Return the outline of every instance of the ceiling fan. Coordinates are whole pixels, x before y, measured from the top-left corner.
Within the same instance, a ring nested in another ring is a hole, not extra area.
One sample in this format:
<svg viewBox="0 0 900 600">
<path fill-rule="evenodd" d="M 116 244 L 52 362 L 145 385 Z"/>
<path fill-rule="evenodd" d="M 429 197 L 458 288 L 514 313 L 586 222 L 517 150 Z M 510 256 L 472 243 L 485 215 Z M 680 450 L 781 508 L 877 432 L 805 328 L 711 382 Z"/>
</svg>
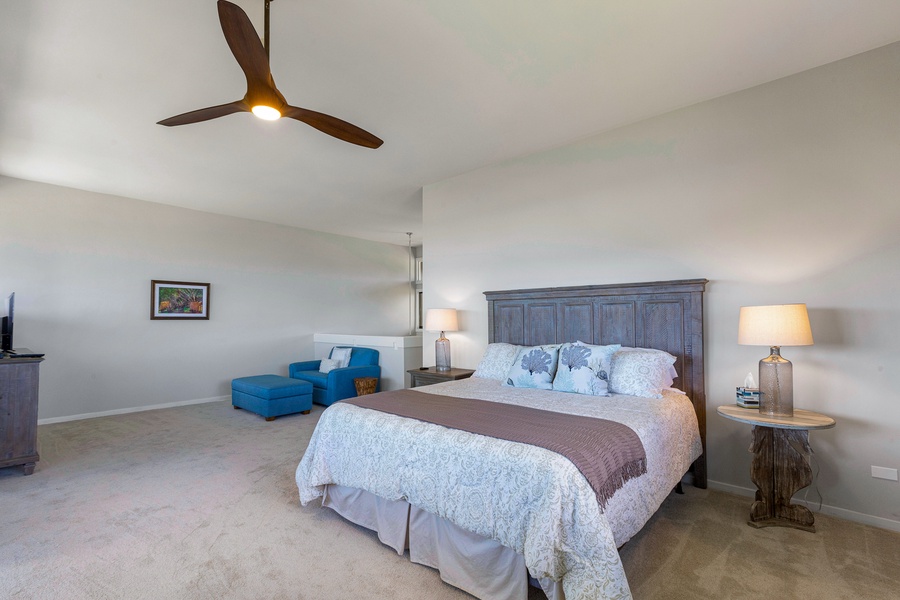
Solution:
<svg viewBox="0 0 900 600">
<path fill-rule="evenodd" d="M 356 126 L 331 116 L 310 110 L 289 105 L 282 94 L 277 89 L 271 74 L 268 55 L 269 19 L 269 5 L 272 0 L 265 0 L 265 35 L 266 41 L 265 48 L 245 12 L 238 6 L 225 0 L 218 0 L 218 13 L 224 36 L 235 58 L 246 76 L 247 92 L 241 100 L 188 112 L 162 120 L 158 124 L 168 126 L 184 125 L 208 120 L 239 112 L 251 112 L 259 118 L 270 120 L 286 117 L 303 122 L 327 134 L 344 141 L 373 149 L 380 147 L 384 142 L 372 134 Z"/>
</svg>

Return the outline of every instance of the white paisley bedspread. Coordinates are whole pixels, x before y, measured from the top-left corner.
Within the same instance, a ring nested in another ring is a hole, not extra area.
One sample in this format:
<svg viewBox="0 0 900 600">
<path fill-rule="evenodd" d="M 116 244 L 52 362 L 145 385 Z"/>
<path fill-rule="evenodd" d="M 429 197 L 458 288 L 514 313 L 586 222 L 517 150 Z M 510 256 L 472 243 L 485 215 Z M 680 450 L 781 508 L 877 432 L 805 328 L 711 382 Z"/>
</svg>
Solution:
<svg viewBox="0 0 900 600">
<path fill-rule="evenodd" d="M 631 598 L 631 594 L 617 550 L 645 524 L 702 451 L 697 422 L 690 400 L 682 394 L 667 391 L 661 400 L 624 396 L 596 397 L 552 391 L 506 387 L 493 380 L 473 378 L 418 388 L 421 392 L 488 400 L 613 420 L 626 424 L 639 435 L 647 456 L 647 473 L 625 483 L 601 509 L 587 480 L 567 458 L 542 448 L 473 434 L 338 402 L 323 412 L 295 475 L 302 505 L 322 496 L 327 483 L 363 489 L 389 500 L 402 499 L 470 531 L 495 540 L 523 555 L 531 576 L 561 581 L 567 600 Z"/>
</svg>

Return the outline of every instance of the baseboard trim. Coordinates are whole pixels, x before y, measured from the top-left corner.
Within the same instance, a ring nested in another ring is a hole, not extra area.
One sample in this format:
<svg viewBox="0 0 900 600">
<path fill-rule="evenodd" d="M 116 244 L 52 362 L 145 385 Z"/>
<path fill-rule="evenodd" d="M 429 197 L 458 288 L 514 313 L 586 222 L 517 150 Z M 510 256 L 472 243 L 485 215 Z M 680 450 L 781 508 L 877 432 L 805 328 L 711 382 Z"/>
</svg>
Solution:
<svg viewBox="0 0 900 600">
<path fill-rule="evenodd" d="M 817 502 L 808 501 L 801 498 L 793 497 L 792 503 L 805 506 L 815 513 L 819 513 L 844 519 L 850 521 L 896 532 L 900 532 L 900 521 L 866 514 L 846 509 L 823 504 L 820 509 Z M 753 498 L 757 490 L 710 480 L 708 482 L 708 488 Z"/>
<path fill-rule="evenodd" d="M 230 399 L 230 395 L 223 396 L 174 402 L 113 410 L 60 417 L 47 418 L 38 420 L 38 425 L 52 424 L 86 419 L 103 417 L 161 409 L 222 401 Z"/>
</svg>

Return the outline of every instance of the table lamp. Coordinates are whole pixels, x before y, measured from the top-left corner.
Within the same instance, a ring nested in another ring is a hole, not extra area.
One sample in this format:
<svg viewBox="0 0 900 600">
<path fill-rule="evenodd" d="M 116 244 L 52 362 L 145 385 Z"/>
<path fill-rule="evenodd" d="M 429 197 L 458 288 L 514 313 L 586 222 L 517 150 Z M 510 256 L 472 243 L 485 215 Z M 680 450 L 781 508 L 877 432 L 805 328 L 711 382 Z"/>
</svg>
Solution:
<svg viewBox="0 0 900 600">
<path fill-rule="evenodd" d="M 792 364 L 780 355 L 780 346 L 791 346 L 812 345 L 813 341 L 806 304 L 787 304 L 781 305 L 740 307 L 738 341 L 739 345 L 757 345 L 770 346 L 770 355 L 759 361 L 759 373 L 758 382 L 760 393 L 759 412 L 769 416 L 788 417 L 793 416 L 793 397 Z"/>
<path fill-rule="evenodd" d="M 437 371 L 449 371 L 451 367 L 450 341 L 443 334 L 447 331 L 458 331 L 458 321 L 456 309 L 448 308 L 441 308 L 439 309 L 428 309 L 426 314 L 425 325 L 425 330 L 433 332 L 440 332 L 440 336 L 435 343 L 435 363 Z"/>
</svg>

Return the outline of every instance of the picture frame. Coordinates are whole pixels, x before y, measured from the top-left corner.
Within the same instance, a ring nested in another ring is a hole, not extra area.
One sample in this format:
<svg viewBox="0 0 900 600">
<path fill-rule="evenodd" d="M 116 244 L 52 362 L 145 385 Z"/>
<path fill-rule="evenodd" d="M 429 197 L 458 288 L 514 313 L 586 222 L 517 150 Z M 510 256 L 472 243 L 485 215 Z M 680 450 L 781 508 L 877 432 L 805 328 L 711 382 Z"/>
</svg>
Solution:
<svg viewBox="0 0 900 600">
<path fill-rule="evenodd" d="M 210 283 L 185 282 L 162 280 L 151 280 L 151 292 L 150 319 L 155 320 L 209 320 L 210 304 Z"/>
</svg>

